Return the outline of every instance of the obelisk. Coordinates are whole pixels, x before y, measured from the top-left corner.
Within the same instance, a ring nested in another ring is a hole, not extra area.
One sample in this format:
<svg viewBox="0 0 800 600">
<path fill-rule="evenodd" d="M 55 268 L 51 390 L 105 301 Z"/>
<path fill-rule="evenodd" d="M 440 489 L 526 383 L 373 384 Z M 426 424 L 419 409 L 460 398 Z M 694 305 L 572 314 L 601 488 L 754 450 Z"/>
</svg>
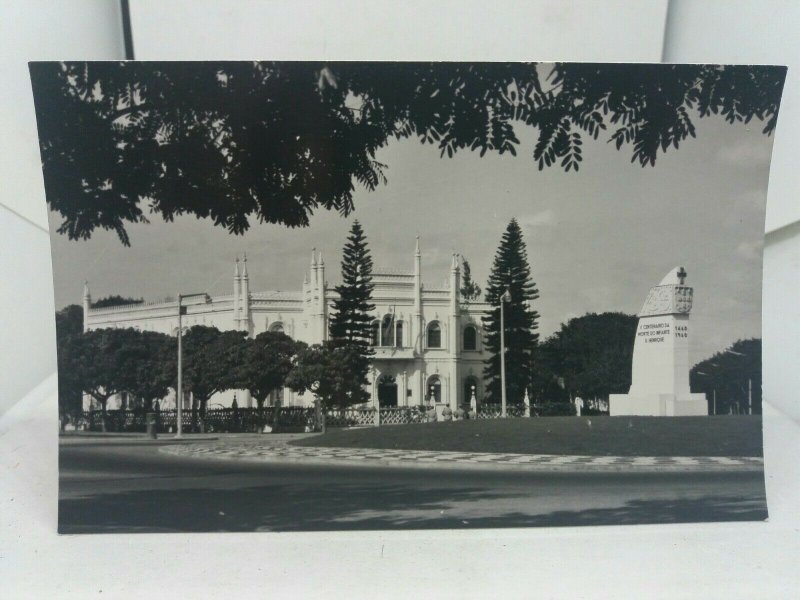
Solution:
<svg viewBox="0 0 800 600">
<path fill-rule="evenodd" d="M 633 353 L 631 386 L 627 394 L 611 394 L 609 400 L 610 416 L 634 415 L 651 416 L 687 416 L 708 414 L 707 402 L 704 393 L 691 393 L 689 385 L 689 317 L 692 306 L 693 289 L 685 284 L 687 273 L 683 267 L 674 267 L 659 284 L 651 288 L 640 312 Z"/>
</svg>

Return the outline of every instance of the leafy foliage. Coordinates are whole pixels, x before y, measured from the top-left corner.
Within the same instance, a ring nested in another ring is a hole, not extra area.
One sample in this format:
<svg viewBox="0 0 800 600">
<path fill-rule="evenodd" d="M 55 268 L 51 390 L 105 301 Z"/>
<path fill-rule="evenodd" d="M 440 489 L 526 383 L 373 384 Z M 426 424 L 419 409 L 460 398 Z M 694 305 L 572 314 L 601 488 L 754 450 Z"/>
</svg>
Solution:
<svg viewBox="0 0 800 600">
<path fill-rule="evenodd" d="M 762 374 L 761 339 L 753 338 L 737 341 L 729 348 L 695 365 L 690 372 L 690 384 L 692 391 L 705 393 L 710 405 L 716 391 L 716 414 L 726 414 L 731 411 L 736 412 L 746 412 L 748 407 L 748 387 L 752 386 L 752 406 L 753 414 L 761 414 L 762 400 Z"/>
<path fill-rule="evenodd" d="M 324 385 L 321 395 L 331 405 L 346 406 L 366 402 L 370 396 L 362 387 L 368 384 L 369 358 L 374 352 L 370 346 L 373 305 L 370 301 L 373 289 L 372 278 L 373 263 L 362 226 L 355 219 L 343 249 L 343 256 L 341 264 L 342 284 L 336 287 L 338 298 L 334 299 L 329 331 L 331 344 L 322 348 L 322 357 L 331 368 L 324 373 L 324 378 L 332 380 Z"/>
<path fill-rule="evenodd" d="M 532 157 L 540 169 L 556 165 L 568 172 L 581 168 L 583 139 L 605 139 L 619 149 L 630 148 L 632 162 L 654 166 L 658 155 L 696 135 L 694 119 L 718 114 L 730 123 L 760 120 L 767 135 L 775 129 L 786 68 L 757 66 L 489 63 L 408 63 L 208 62 L 186 63 L 43 62 L 30 64 L 48 205 L 65 218 L 58 231 L 72 239 L 86 239 L 98 228 L 116 231 L 124 245 L 129 243 L 125 224 L 146 221 L 148 210 L 168 220 L 185 213 L 208 219 L 236 234 L 248 230 L 250 219 L 292 227 L 308 225 L 310 215 L 319 208 L 350 214 L 355 181 L 370 191 L 385 181 L 385 166 L 376 160 L 376 152 L 393 139 L 411 138 L 438 146 L 441 155 L 451 157 L 461 150 L 516 155 L 520 143 L 514 128 L 525 125 L 539 131 Z"/>
<path fill-rule="evenodd" d="M 302 342 L 297 342 L 284 333 L 267 331 L 259 334 L 252 340 L 246 340 L 247 349 L 242 367 L 242 383 L 251 393 L 256 400 L 259 409 L 263 407 L 267 398 L 272 391 L 283 386 L 289 373 L 292 371 L 294 358 L 307 346 Z"/>
<path fill-rule="evenodd" d="M 320 398 L 325 408 L 338 407 L 342 408 L 365 402 L 370 396 L 363 388 L 367 378 L 361 379 L 353 375 L 364 372 L 369 360 L 355 346 L 337 345 L 331 341 L 319 345 L 313 345 L 302 350 L 298 355 L 295 367 L 289 375 L 286 384 L 292 389 L 299 392 L 310 391 Z"/>
<path fill-rule="evenodd" d="M 101 308 L 119 306 L 134 304 L 140 304 L 144 302 L 144 298 L 136 299 L 128 297 L 123 297 L 119 295 L 110 295 L 100 299 L 92 303 L 92 308 Z"/>
<path fill-rule="evenodd" d="M 355 219 L 344 247 L 341 265 L 342 283 L 335 288 L 338 296 L 333 303 L 333 309 L 330 320 L 330 338 L 337 345 L 344 345 L 356 347 L 365 355 L 370 354 L 371 324 L 373 318 L 370 314 L 374 307 L 370 302 L 373 289 L 372 278 L 373 263 L 367 244 L 366 236 L 359 221 Z"/>
<path fill-rule="evenodd" d="M 483 319 L 486 340 L 485 345 L 490 354 L 484 369 L 484 377 L 487 382 L 487 401 L 498 403 L 501 397 L 500 364 L 500 299 L 507 290 L 511 299 L 504 304 L 504 318 L 506 353 L 506 383 L 508 402 L 521 404 L 526 390 L 530 387 L 533 356 L 538 340 L 538 312 L 531 308 L 530 303 L 538 298 L 538 291 L 532 279 L 522 232 L 516 220 L 512 219 L 506 228 L 495 256 L 486 289 L 486 301 L 495 307 Z"/>
<path fill-rule="evenodd" d="M 83 390 L 80 374 L 80 353 L 79 342 L 83 332 L 83 310 L 81 306 L 75 305 L 70 305 L 58 311 L 55 316 L 56 328 L 58 379 L 58 396 L 59 414 L 63 417 L 80 411 L 82 407 L 82 394 Z"/>
<path fill-rule="evenodd" d="M 472 278 L 470 265 L 466 258 L 463 258 L 462 271 L 462 283 L 460 291 L 460 294 L 463 300 L 468 301 L 479 300 L 482 292 L 480 287 Z"/>
<path fill-rule="evenodd" d="M 108 399 L 114 395 L 131 389 L 135 384 L 138 353 L 136 343 L 140 333 L 133 329 L 100 329 L 87 331 L 79 337 L 73 347 L 76 362 L 72 365 L 78 369 L 82 389 L 97 401 L 105 412 Z"/>
<path fill-rule="evenodd" d="M 638 320 L 636 316 L 609 312 L 600 314 L 591 313 L 570 320 L 538 347 L 534 378 L 537 382 L 534 394 L 538 402 L 552 400 L 547 396 L 554 395 L 560 400 L 581 396 L 584 400 L 595 399 L 607 400 L 610 393 L 626 393 L 631 383 L 631 365 L 634 339 Z M 560 381 L 564 386 L 561 394 L 552 386 L 555 380 Z M 558 397 L 566 393 L 566 398 Z"/>
<path fill-rule="evenodd" d="M 190 328 L 183 337 L 183 351 L 184 355 L 183 378 L 185 390 L 193 394 L 192 412 L 194 421 L 198 411 L 204 415 L 209 398 L 216 393 L 230 389 L 239 389 L 243 387 L 242 383 L 244 376 L 242 365 L 246 364 L 247 344 L 247 332 L 233 330 L 221 332 L 213 327 L 197 325 Z"/>
<path fill-rule="evenodd" d="M 165 334 L 149 331 L 143 331 L 131 336 L 130 345 L 126 350 L 132 354 L 130 363 L 131 369 L 126 391 L 142 401 L 145 410 L 152 410 L 155 401 L 164 397 L 168 394 L 169 388 L 176 386 L 177 361 L 177 340 Z"/>
</svg>

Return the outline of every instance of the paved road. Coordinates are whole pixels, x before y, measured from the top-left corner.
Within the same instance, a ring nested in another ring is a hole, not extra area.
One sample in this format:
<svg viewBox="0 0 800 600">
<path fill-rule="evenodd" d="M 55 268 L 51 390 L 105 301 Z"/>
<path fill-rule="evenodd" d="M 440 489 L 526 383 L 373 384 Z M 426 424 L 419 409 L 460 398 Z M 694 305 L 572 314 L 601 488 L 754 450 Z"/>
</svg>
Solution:
<svg viewBox="0 0 800 600">
<path fill-rule="evenodd" d="M 375 467 L 280 465 L 177 457 L 158 452 L 158 444 L 92 441 L 60 445 L 60 532 L 65 533 L 93 532 L 180 531 L 269 531 L 470 528 L 623 524 L 711 521 L 760 520 L 767 517 L 762 473 L 561 473 L 449 471 Z"/>
</svg>

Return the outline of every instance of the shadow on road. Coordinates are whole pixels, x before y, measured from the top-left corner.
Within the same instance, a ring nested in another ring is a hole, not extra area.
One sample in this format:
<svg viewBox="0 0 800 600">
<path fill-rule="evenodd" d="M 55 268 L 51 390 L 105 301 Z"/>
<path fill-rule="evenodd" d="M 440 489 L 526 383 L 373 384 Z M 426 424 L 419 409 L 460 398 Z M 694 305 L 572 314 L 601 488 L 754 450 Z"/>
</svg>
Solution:
<svg viewBox="0 0 800 600">
<path fill-rule="evenodd" d="M 450 509 L 457 504 L 498 500 L 501 496 L 482 489 L 467 487 L 419 491 L 403 486 L 326 485 L 319 493 L 310 493 L 308 488 L 277 484 L 232 490 L 195 489 L 131 491 L 60 500 L 59 531 L 63 533 L 146 531 L 154 532 L 367 530 L 611 525 L 720 521 L 763 520 L 768 516 L 763 496 L 718 497 L 672 500 L 633 500 L 619 507 L 569 511 L 565 510 L 536 514 L 498 510 L 491 516 L 449 516 L 462 511 Z"/>
</svg>

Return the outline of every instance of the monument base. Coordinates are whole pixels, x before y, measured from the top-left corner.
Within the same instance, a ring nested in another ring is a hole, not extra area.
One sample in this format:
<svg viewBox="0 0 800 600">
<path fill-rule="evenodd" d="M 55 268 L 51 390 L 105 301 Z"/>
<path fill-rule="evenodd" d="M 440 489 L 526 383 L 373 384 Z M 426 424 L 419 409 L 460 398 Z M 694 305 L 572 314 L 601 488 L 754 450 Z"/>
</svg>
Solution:
<svg viewBox="0 0 800 600">
<path fill-rule="evenodd" d="M 672 394 L 610 394 L 609 399 L 609 416 L 708 416 L 708 404 L 704 393 L 692 393 L 678 395 Z"/>
</svg>

